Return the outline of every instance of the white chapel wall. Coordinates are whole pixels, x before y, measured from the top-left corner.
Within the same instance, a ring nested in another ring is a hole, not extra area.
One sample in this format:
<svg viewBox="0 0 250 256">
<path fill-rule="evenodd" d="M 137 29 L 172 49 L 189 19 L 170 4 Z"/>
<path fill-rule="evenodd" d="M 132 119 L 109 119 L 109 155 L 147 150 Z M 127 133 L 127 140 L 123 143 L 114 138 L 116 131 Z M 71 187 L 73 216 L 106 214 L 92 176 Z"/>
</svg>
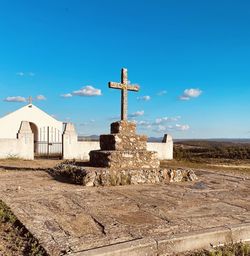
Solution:
<svg viewBox="0 0 250 256">
<path fill-rule="evenodd" d="M 0 157 L 1 159 L 10 158 L 17 158 L 29 160 L 33 160 L 34 158 L 34 135 L 33 135 L 29 125 L 29 122 L 22 122 L 19 132 L 16 139 L 6 139 L 0 138 Z"/>
<path fill-rule="evenodd" d="M 38 132 L 45 127 L 49 126 L 57 129 L 62 133 L 63 129 L 63 125 L 62 122 L 58 121 L 41 110 L 35 106 L 33 105 L 26 105 L 26 106 L 1 118 L 0 119 L 0 138 L 11 139 L 17 138 L 17 134 L 19 129 L 20 129 L 21 122 L 25 120 L 31 122 L 32 122 L 37 126 L 38 130 Z"/>
</svg>

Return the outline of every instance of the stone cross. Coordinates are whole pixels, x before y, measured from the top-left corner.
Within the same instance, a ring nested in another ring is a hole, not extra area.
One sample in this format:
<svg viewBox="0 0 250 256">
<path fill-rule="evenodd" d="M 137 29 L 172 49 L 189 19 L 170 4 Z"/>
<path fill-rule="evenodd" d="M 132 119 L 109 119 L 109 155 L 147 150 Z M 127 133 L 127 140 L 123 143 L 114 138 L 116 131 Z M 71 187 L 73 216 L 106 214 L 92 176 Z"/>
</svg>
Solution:
<svg viewBox="0 0 250 256">
<path fill-rule="evenodd" d="M 28 100 L 29 104 L 32 104 L 32 100 L 33 100 L 31 96 L 29 96 Z"/>
<path fill-rule="evenodd" d="M 137 85 L 133 85 L 128 83 L 128 74 L 127 69 L 123 68 L 122 67 L 121 74 L 121 83 L 113 82 L 109 82 L 109 88 L 120 89 L 121 91 L 121 120 L 127 120 L 127 116 L 128 100 L 128 96 L 127 92 L 130 91 L 134 91 L 138 92 L 139 90 L 139 86 Z"/>
</svg>

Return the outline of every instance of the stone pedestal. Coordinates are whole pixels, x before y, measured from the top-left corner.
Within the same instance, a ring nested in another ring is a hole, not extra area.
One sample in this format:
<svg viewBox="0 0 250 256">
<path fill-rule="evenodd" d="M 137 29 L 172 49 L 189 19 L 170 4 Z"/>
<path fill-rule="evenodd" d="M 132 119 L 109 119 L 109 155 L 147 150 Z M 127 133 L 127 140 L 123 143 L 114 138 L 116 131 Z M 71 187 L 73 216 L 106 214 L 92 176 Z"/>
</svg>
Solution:
<svg viewBox="0 0 250 256">
<path fill-rule="evenodd" d="M 105 135 L 100 135 L 100 146 L 101 150 L 90 151 L 90 161 L 91 165 L 97 167 L 120 168 L 134 168 L 138 169 L 143 168 L 158 168 L 160 164 L 159 160 L 157 159 L 156 152 L 152 151 L 147 151 L 147 137 L 143 135 L 136 135 L 136 124 L 132 122 L 126 121 L 119 121 L 111 124 L 111 134 Z"/>
</svg>

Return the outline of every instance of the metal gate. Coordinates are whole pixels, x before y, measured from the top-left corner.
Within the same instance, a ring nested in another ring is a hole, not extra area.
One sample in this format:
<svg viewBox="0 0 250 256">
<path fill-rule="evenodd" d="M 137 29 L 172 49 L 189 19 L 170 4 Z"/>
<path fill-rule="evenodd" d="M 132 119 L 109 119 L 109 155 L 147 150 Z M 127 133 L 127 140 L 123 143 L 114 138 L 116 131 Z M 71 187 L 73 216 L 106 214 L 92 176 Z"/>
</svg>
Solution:
<svg viewBox="0 0 250 256">
<path fill-rule="evenodd" d="M 52 127 L 41 127 L 43 128 L 39 128 L 38 135 L 38 140 L 35 140 L 34 147 L 35 157 L 44 158 L 62 158 L 63 151 L 62 138 L 62 132 L 56 128 Z"/>
</svg>

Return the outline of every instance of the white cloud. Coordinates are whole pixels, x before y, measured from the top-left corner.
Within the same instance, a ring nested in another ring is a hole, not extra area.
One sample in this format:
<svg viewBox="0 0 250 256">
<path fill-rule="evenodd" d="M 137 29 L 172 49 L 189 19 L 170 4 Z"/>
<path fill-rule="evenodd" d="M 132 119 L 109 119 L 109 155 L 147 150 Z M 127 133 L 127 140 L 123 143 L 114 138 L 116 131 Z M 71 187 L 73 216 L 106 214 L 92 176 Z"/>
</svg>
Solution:
<svg viewBox="0 0 250 256">
<path fill-rule="evenodd" d="M 183 95 L 178 98 L 181 100 L 186 101 L 190 100 L 190 97 L 188 97 Z"/>
<path fill-rule="evenodd" d="M 28 76 L 32 77 L 35 76 L 35 73 L 31 72 L 26 73 L 24 72 L 17 72 L 16 75 L 19 76 L 23 77 L 24 76 Z"/>
<path fill-rule="evenodd" d="M 158 96 L 162 96 L 168 93 L 167 92 L 166 90 L 163 90 L 157 93 Z"/>
<path fill-rule="evenodd" d="M 146 126 L 146 125 L 150 125 L 150 122 L 142 120 L 138 121 L 135 121 L 137 125 Z"/>
<path fill-rule="evenodd" d="M 25 97 L 17 96 L 8 96 L 10 97 L 6 97 L 4 100 L 4 101 L 9 102 L 26 102 L 26 98 Z"/>
<path fill-rule="evenodd" d="M 92 120 L 86 121 L 84 122 L 79 124 L 79 126 L 83 126 L 94 125 L 92 124 L 96 121 L 94 119 L 90 119 Z"/>
<path fill-rule="evenodd" d="M 94 88 L 93 86 L 88 85 L 84 87 L 79 90 L 74 91 L 71 93 L 72 95 L 81 96 L 98 96 L 102 95 L 101 92 L 101 90 L 99 89 Z"/>
<path fill-rule="evenodd" d="M 20 77 L 24 76 L 24 72 L 17 72 L 16 75 L 18 76 L 22 76 Z"/>
<path fill-rule="evenodd" d="M 163 125 L 161 124 L 157 125 L 155 128 L 155 125 L 153 131 L 157 133 L 161 133 L 168 132 L 168 131 L 173 129 L 173 126 L 171 125 Z"/>
<path fill-rule="evenodd" d="M 152 127 L 151 123 L 149 121 L 139 120 L 140 121 L 134 120 L 135 123 L 143 129 L 151 129 Z"/>
<path fill-rule="evenodd" d="M 150 130 L 156 133 L 165 133 L 171 131 L 185 131 L 189 129 L 189 125 L 182 125 L 175 123 L 178 122 L 181 118 L 181 116 L 176 116 L 174 117 L 166 117 L 158 118 L 153 121 L 149 121 L 139 120 L 138 121 L 134 120 L 138 126 L 139 126 L 143 129 L 152 129 Z"/>
<path fill-rule="evenodd" d="M 198 88 L 196 89 L 190 88 L 192 89 L 185 89 L 183 93 L 179 98 L 181 99 L 179 100 L 190 100 L 191 98 L 195 98 L 199 97 L 202 93 L 203 92 L 199 89 Z"/>
<path fill-rule="evenodd" d="M 186 124 L 184 125 L 176 124 L 175 126 L 176 130 L 181 131 L 186 131 L 190 129 L 190 126 Z"/>
<path fill-rule="evenodd" d="M 134 117 L 143 116 L 144 114 L 144 110 L 140 110 L 142 111 L 137 111 L 131 114 L 129 114 L 130 119 L 132 117 Z"/>
<path fill-rule="evenodd" d="M 60 96 L 64 98 L 68 98 L 72 97 L 72 94 L 71 93 L 66 93 L 68 94 L 63 94 Z"/>
<path fill-rule="evenodd" d="M 167 127 L 162 125 L 159 125 L 158 127 L 158 131 L 166 131 L 167 129 Z"/>
<path fill-rule="evenodd" d="M 179 120 L 180 119 L 182 118 L 179 116 L 175 116 L 177 117 L 166 117 L 158 118 L 155 120 L 155 124 L 160 124 L 168 122 L 175 122 Z"/>
<path fill-rule="evenodd" d="M 38 95 L 37 94 L 36 99 L 42 101 L 46 100 L 46 97 L 43 95 Z"/>
<path fill-rule="evenodd" d="M 148 101 L 152 98 L 151 97 L 147 95 L 145 96 L 137 97 L 138 100 Z"/>
<path fill-rule="evenodd" d="M 155 126 L 153 126 L 153 131 L 157 133 L 162 133 L 172 131 L 178 131 L 182 132 L 186 131 L 190 129 L 190 126 L 186 124 L 182 125 L 181 124 L 169 125 L 159 124 Z"/>
</svg>

